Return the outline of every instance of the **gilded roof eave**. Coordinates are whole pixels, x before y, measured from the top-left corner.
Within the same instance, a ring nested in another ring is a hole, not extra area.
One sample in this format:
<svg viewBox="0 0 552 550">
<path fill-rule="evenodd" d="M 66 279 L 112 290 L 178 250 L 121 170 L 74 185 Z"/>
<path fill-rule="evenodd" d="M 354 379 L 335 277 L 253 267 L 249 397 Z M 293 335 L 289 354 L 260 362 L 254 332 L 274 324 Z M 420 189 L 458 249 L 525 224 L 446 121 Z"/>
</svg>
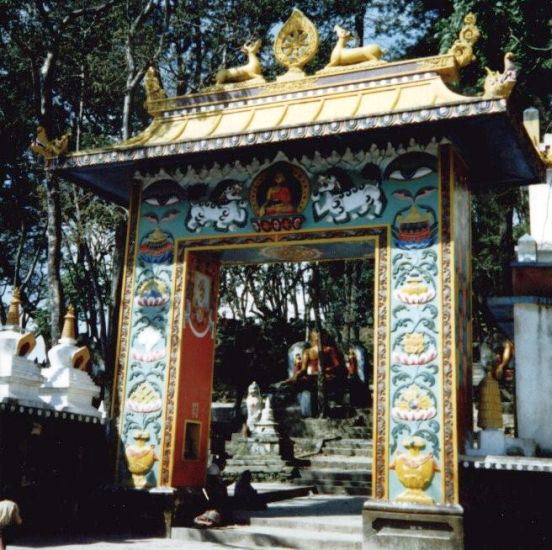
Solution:
<svg viewBox="0 0 552 550">
<path fill-rule="evenodd" d="M 140 146 L 153 146 L 262 131 L 270 131 L 302 125 L 331 122 L 338 118 L 348 119 L 424 109 L 445 105 L 455 105 L 470 102 L 474 99 L 465 97 L 451 92 L 437 75 L 431 74 L 421 74 L 417 79 L 406 77 L 399 83 L 379 83 L 373 86 L 346 86 L 334 93 L 304 94 L 291 98 L 285 97 L 272 97 L 271 101 L 242 105 L 223 108 L 219 105 L 204 111 L 155 117 L 151 125 L 142 133 L 125 142 L 114 145 L 116 149 Z"/>
<path fill-rule="evenodd" d="M 337 85 L 352 84 L 358 81 L 368 82 L 403 77 L 432 71 L 440 75 L 445 84 L 458 82 L 459 68 L 454 56 L 450 53 L 436 56 L 391 62 L 384 62 L 367 67 L 363 64 L 340 67 L 307 76 L 297 81 L 283 83 L 278 81 L 268 82 L 262 84 L 246 82 L 234 85 L 213 86 L 197 93 L 148 101 L 147 110 L 154 117 L 161 114 L 167 114 L 185 107 L 224 107 L 229 100 L 259 97 L 279 96 L 283 93 L 311 89 L 328 90 Z"/>
<path fill-rule="evenodd" d="M 314 78 L 288 88 L 280 87 L 280 93 L 268 93 L 265 86 L 255 88 L 255 93 L 246 97 L 229 97 L 210 102 L 202 101 L 205 95 L 197 94 L 194 101 L 183 105 L 176 102 L 176 98 L 159 101 L 159 108 L 148 128 L 127 140 L 102 149 L 72 153 L 59 163 L 58 167 L 74 164 L 71 159 L 94 159 L 99 163 L 133 160 L 132 152 L 146 149 L 155 154 L 162 154 L 167 147 L 175 154 L 180 151 L 182 145 L 215 140 L 222 149 L 230 137 L 230 146 L 253 144 L 260 133 L 262 141 L 279 141 L 270 136 L 296 128 L 317 127 L 344 121 L 360 121 L 364 119 L 379 118 L 378 127 L 415 122 L 415 114 L 421 114 L 420 121 L 431 119 L 433 109 L 458 107 L 457 116 L 475 116 L 488 110 L 485 105 L 493 106 L 490 111 L 506 110 L 506 102 L 502 100 L 484 100 L 480 97 L 468 97 L 457 94 L 448 88 L 438 72 L 421 66 L 397 76 L 370 77 L 370 71 L 363 70 L 364 78 L 357 80 L 346 78 L 335 84 L 320 85 Z M 449 63 L 440 62 L 441 66 L 450 68 L 453 64 L 451 56 L 439 56 Z M 190 153 L 195 147 L 186 147 Z"/>
</svg>

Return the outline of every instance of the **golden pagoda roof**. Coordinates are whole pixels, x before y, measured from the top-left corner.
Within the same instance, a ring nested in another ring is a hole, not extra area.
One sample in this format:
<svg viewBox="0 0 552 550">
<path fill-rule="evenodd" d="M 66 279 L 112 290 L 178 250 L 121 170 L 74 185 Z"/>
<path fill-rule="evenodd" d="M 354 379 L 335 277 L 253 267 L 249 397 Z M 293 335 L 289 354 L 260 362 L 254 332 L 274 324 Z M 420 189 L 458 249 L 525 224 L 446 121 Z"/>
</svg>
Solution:
<svg viewBox="0 0 552 550">
<path fill-rule="evenodd" d="M 150 126 L 134 137 L 106 148 L 69 154 L 64 163 L 67 167 L 128 161 L 155 156 L 163 156 L 234 147 L 365 129 L 472 116 L 506 111 L 506 100 L 499 98 L 466 97 L 453 92 L 447 87 L 442 76 L 455 68 L 452 55 L 445 55 L 421 60 L 404 61 L 322 76 L 309 76 L 299 81 L 269 83 L 230 90 L 212 91 L 180 97 L 156 100 L 148 104 L 153 118 Z"/>
<path fill-rule="evenodd" d="M 107 165 L 134 165 L 158 159 L 265 144 L 374 129 L 506 113 L 508 104 L 499 86 L 486 88 L 485 96 L 469 97 L 454 93 L 446 84 L 458 80 L 459 70 L 474 59 L 472 47 L 479 35 L 473 14 L 467 14 L 459 37 L 446 54 L 418 59 L 388 62 L 378 59 L 382 51 L 375 45 L 362 48 L 345 48 L 346 53 L 366 49 L 376 55 L 368 61 L 335 66 L 334 53 L 326 68 L 313 75 L 306 75 L 301 68 L 311 57 L 288 63 L 288 73 L 271 82 L 265 82 L 258 66 L 247 76 L 248 80 L 226 83 L 226 78 L 242 77 L 248 65 L 218 72 L 216 85 L 199 93 L 167 98 L 154 70 L 148 71 L 145 82 L 147 100 L 146 107 L 153 120 L 149 127 L 134 137 L 106 148 L 74 153 L 49 161 L 49 168 L 67 173 L 93 187 L 97 185 L 98 174 L 94 167 L 105 169 Z M 297 9 L 282 30 L 292 22 L 294 37 L 303 16 Z M 285 38 L 276 37 L 275 53 L 280 61 L 285 48 Z M 304 32 L 307 39 L 314 31 L 307 25 Z M 254 51 L 255 46 L 244 46 L 244 51 Z M 500 74 L 494 71 L 494 79 L 499 80 Z M 347 32 L 336 26 L 336 32 Z M 317 35 L 310 38 L 313 42 L 318 40 Z"/>
</svg>

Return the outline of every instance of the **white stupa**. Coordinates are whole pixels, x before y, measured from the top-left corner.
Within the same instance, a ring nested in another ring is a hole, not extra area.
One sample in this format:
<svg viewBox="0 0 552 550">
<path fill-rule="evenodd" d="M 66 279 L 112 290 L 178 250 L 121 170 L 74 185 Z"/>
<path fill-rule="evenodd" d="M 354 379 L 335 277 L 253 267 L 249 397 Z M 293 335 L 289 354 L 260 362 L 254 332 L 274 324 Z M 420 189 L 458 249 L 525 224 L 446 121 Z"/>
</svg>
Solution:
<svg viewBox="0 0 552 550">
<path fill-rule="evenodd" d="M 75 320 L 74 309 L 70 306 L 64 319 L 64 326 L 59 343 L 51 348 L 48 353 L 48 357 L 50 366 L 42 371 L 46 379 L 40 390 L 40 396 L 45 402 L 56 410 L 91 416 L 99 418 L 102 414 L 92 404 L 92 399 L 100 395 L 100 388 L 93 382 L 86 369 L 90 361 L 90 353 L 87 347 L 77 347 L 75 335 Z"/>
<path fill-rule="evenodd" d="M 7 401 L 16 400 L 18 404 L 28 406 L 42 406 L 42 402 L 39 397 L 39 388 L 43 381 L 39 367 L 27 357 L 37 344 L 33 333 L 24 331 L 20 326 L 19 306 L 20 302 L 20 291 L 16 287 L 11 300 L 7 316 L 6 324 L 0 327 L 0 401 Z"/>
</svg>

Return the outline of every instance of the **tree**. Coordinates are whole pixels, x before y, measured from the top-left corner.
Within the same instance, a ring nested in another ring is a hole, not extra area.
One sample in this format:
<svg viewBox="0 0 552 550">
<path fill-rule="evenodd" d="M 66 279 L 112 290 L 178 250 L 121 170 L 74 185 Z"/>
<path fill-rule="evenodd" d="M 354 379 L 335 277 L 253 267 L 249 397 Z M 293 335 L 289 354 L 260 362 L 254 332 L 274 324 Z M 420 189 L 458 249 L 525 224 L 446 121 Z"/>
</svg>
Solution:
<svg viewBox="0 0 552 550">
<path fill-rule="evenodd" d="M 495 2 L 488 0 L 456 0 L 448 5 L 446 16 L 435 23 L 436 35 L 445 50 L 452 42 L 465 14 L 471 11 L 477 14 L 481 36 L 475 47 L 476 61 L 463 71 L 460 89 L 469 94 L 481 93 L 486 67 L 502 71 L 504 54 L 509 51 L 513 52 L 518 66 L 517 81 L 511 100 L 514 105 L 513 112 L 520 112 L 527 107 L 534 106 L 538 108 L 545 128 L 549 128 L 552 121 L 552 88 L 549 84 L 552 79 L 552 7 L 549 3 L 536 0 L 508 0 Z M 494 324 L 486 305 L 486 297 L 493 295 L 509 295 L 512 291 L 511 262 L 515 259 L 514 246 L 520 235 L 528 231 L 529 220 L 526 190 L 516 188 L 510 189 L 498 188 L 490 192 L 474 194 L 472 213 L 473 225 L 473 286 L 474 290 L 477 337 L 483 337 L 487 327 Z"/>
</svg>

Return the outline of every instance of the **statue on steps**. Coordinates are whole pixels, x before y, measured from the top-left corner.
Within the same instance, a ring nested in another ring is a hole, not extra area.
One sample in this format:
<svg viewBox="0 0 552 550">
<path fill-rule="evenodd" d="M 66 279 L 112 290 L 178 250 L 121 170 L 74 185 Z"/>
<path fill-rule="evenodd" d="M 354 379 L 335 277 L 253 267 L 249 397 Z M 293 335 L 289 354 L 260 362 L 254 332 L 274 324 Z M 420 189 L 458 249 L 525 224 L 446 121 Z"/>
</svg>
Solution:
<svg viewBox="0 0 552 550">
<path fill-rule="evenodd" d="M 249 433 L 253 433 L 255 429 L 256 423 L 260 420 L 263 407 L 262 398 L 259 385 L 254 381 L 248 386 L 248 394 L 246 399 L 247 413 L 247 418 L 246 423 Z"/>
<path fill-rule="evenodd" d="M 296 343 L 289 350 L 292 357 L 292 371 L 290 377 L 280 384 L 291 386 L 297 391 L 302 415 L 306 417 L 313 416 L 315 412 L 318 373 L 321 365 L 323 366 L 327 392 L 334 400 L 342 401 L 344 386 L 344 372 L 336 348 L 331 342 L 327 333 L 322 330 L 320 335 L 317 330 L 311 330 L 308 343 Z"/>
<path fill-rule="evenodd" d="M 488 368 L 487 373 L 479 385 L 479 403 L 478 426 L 484 429 L 500 429 L 503 427 L 502 410 L 502 404 L 500 394 L 499 381 L 502 377 L 503 371 L 512 358 L 513 352 L 513 345 L 511 341 L 506 340 L 503 346 L 502 353 L 498 354 L 493 358 L 486 357 L 482 357 L 482 363 Z M 490 350 L 486 354 L 493 354 Z"/>
</svg>

